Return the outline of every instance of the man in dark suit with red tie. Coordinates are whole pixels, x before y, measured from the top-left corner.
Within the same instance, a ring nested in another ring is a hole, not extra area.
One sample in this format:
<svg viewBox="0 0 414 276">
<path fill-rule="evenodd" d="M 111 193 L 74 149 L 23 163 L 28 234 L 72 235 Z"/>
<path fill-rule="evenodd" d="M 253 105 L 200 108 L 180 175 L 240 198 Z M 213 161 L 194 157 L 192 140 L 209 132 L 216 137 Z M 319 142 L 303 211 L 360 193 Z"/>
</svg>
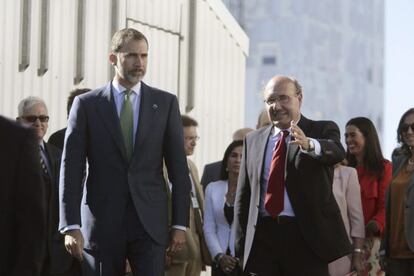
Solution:
<svg viewBox="0 0 414 276">
<path fill-rule="evenodd" d="M 236 255 L 244 269 L 244 275 L 276 276 L 281 275 L 303 275 L 328 276 L 328 262 L 350 253 L 351 246 L 346 234 L 339 210 L 332 192 L 333 166 L 344 158 L 344 150 L 340 142 L 339 128 L 333 121 L 312 121 L 303 116 L 300 111 L 303 99 L 302 87 L 295 79 L 285 76 L 275 76 L 268 83 L 264 92 L 264 99 L 272 125 L 255 131 L 246 136 L 235 205 L 235 245 Z"/>
<path fill-rule="evenodd" d="M 37 142 L 34 131 L 18 125 L 14 122 L 0 116 L 0 229 L 0 276 L 16 276 L 25 275 L 40 276 L 46 248 L 46 232 L 45 228 L 46 220 L 46 210 L 44 202 L 45 190 L 41 180 Z"/>
</svg>

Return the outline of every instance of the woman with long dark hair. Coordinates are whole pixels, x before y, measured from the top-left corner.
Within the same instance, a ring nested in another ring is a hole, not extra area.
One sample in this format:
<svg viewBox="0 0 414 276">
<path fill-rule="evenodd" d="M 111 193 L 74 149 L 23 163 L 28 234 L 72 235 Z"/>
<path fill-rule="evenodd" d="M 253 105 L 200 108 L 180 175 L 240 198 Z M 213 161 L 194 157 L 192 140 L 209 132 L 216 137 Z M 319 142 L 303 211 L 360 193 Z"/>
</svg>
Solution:
<svg viewBox="0 0 414 276">
<path fill-rule="evenodd" d="M 234 239 L 231 238 L 231 232 L 234 212 L 233 209 L 236 192 L 241 159 L 243 146 L 243 141 L 237 140 L 231 143 L 226 150 L 222 162 L 220 181 L 209 183 L 205 191 L 204 216 L 204 234 L 207 246 L 216 265 L 212 267 L 212 276 L 231 275 L 236 275 L 237 265 L 237 259 L 233 256 L 234 252 Z"/>
<path fill-rule="evenodd" d="M 379 264 L 379 250 L 381 238 L 385 223 L 385 193 L 392 177 L 392 166 L 390 162 L 383 157 L 377 132 L 372 121 L 364 117 L 357 117 L 348 121 L 346 125 L 345 139 L 347 147 L 347 153 L 346 158 L 348 162 L 349 166 L 356 168 L 360 185 L 361 197 L 365 226 L 365 236 L 364 251 L 359 253 L 364 253 L 368 272 L 369 275 L 381 275 L 381 268 Z"/>
<path fill-rule="evenodd" d="M 384 234 L 384 241 L 382 246 L 385 250 L 385 254 L 387 259 L 387 265 L 386 269 L 387 275 L 408 276 L 414 275 L 414 107 L 404 113 L 400 120 L 397 131 L 397 140 L 400 146 L 394 150 L 392 157 L 393 165 L 393 179 L 388 189 L 386 201 L 386 228 Z"/>
</svg>

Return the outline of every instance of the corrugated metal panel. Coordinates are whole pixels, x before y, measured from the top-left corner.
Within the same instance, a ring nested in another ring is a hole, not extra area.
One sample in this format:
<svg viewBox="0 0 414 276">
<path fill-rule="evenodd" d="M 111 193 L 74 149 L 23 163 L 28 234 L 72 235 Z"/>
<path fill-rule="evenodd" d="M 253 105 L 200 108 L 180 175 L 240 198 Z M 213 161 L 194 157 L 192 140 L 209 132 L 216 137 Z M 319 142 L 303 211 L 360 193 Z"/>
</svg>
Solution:
<svg viewBox="0 0 414 276">
<path fill-rule="evenodd" d="M 190 114 L 199 121 L 199 134 L 201 138 L 195 154 L 195 160 L 201 171 L 204 164 L 221 159 L 227 146 L 231 141 L 232 133 L 237 129 L 243 127 L 244 109 L 245 60 L 248 49 L 247 44 L 247 38 L 232 17 L 228 18 L 222 16 L 228 13 L 220 1 L 198 1 L 197 10 L 196 53 L 195 102 L 195 108 Z M 229 25 L 228 21 L 234 23 Z"/>
<path fill-rule="evenodd" d="M 39 62 L 40 30 L 40 0 L 31 0 L 31 15 L 30 64 L 28 68 L 22 72 L 17 72 L 17 59 L 19 47 L 19 41 L 16 36 L 19 32 L 20 20 L 20 1 L 2 1 L 6 7 L 2 11 L 2 22 L 9 22 L 10 25 L 4 23 L 2 33 L 7 34 L 11 38 L 2 40 L 2 47 L 0 75 L 4 78 L 0 85 L 2 89 L 0 106 L 2 114 L 14 118 L 17 114 L 17 106 L 19 101 L 26 96 L 35 95 L 44 99 L 48 107 L 51 118 L 49 125 L 49 134 L 66 124 L 66 98 L 70 90 L 76 88 L 73 84 L 74 72 L 75 28 L 76 1 L 69 0 L 55 1 L 50 1 L 49 30 L 49 69 L 43 76 L 37 76 L 37 66 Z M 84 86 L 95 87 L 102 84 L 108 80 L 108 74 L 105 66 L 108 62 L 108 36 L 107 32 L 108 26 L 108 7 L 109 1 L 87 1 L 85 18 L 97 18 L 101 20 L 88 20 L 85 34 L 85 41 L 88 46 L 85 49 L 85 79 L 78 86 Z"/>
<path fill-rule="evenodd" d="M 66 98 L 70 90 L 79 87 L 95 88 L 103 85 L 112 77 L 108 60 L 112 22 L 118 22 L 119 28 L 130 26 L 141 30 L 148 38 L 150 46 L 149 51 L 149 66 L 145 82 L 178 95 L 181 110 L 185 111 L 189 93 L 194 92 L 194 107 L 189 114 L 199 121 L 200 142 L 194 158 L 200 170 L 205 163 L 221 158 L 234 130 L 243 126 L 244 106 L 244 82 L 245 62 L 248 49 L 248 40 L 246 36 L 219 0 L 120 0 L 116 5 L 119 11 L 116 19 L 111 9 L 114 0 L 70 0 L 49 1 L 49 34 L 48 69 L 43 76 L 38 76 L 40 28 L 40 0 L 23 0 L 17 1 L 2 1 L 0 11 L 1 33 L 5 35 L 0 44 L 0 113 L 10 117 L 16 117 L 18 103 L 24 96 L 33 95 L 42 97 L 48 106 L 51 119 L 49 126 L 49 134 L 64 126 L 66 122 Z M 18 71 L 19 43 L 19 32 L 21 17 L 21 1 L 27 1 L 31 2 L 30 38 L 30 66 L 22 72 Z M 78 84 L 74 85 L 77 46 L 76 39 L 78 30 L 77 17 L 77 1 L 83 1 L 85 17 L 84 38 L 84 59 L 83 80 Z M 190 1 L 196 1 L 197 11 L 194 42 L 195 48 L 195 67 L 189 70 L 189 23 Z M 194 77 L 194 91 L 188 91 L 188 80 L 192 73 Z"/>
</svg>

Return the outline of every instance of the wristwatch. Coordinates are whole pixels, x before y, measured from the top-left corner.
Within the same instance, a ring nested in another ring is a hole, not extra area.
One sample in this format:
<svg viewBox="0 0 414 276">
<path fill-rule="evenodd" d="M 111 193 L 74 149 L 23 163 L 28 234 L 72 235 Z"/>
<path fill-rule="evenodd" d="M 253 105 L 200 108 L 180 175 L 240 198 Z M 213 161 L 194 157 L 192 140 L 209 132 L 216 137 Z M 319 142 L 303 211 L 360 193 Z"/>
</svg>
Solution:
<svg viewBox="0 0 414 276">
<path fill-rule="evenodd" d="M 362 254 L 364 252 L 363 249 L 359 248 L 354 248 L 353 252 L 354 250 L 354 253 L 361 253 Z"/>
</svg>

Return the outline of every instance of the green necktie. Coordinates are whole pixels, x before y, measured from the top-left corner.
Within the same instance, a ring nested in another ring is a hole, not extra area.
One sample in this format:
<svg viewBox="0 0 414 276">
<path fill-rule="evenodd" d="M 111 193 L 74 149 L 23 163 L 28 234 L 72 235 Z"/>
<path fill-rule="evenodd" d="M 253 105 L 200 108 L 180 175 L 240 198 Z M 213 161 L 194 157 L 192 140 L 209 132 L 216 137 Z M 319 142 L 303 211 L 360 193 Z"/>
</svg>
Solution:
<svg viewBox="0 0 414 276">
<path fill-rule="evenodd" d="M 130 97 L 132 92 L 133 91 L 128 89 L 124 91 L 124 99 L 121 111 L 120 118 L 120 123 L 122 132 L 124 139 L 126 150 L 128 160 L 131 160 L 132 155 L 133 151 L 133 111 L 132 104 L 130 100 Z"/>
</svg>

